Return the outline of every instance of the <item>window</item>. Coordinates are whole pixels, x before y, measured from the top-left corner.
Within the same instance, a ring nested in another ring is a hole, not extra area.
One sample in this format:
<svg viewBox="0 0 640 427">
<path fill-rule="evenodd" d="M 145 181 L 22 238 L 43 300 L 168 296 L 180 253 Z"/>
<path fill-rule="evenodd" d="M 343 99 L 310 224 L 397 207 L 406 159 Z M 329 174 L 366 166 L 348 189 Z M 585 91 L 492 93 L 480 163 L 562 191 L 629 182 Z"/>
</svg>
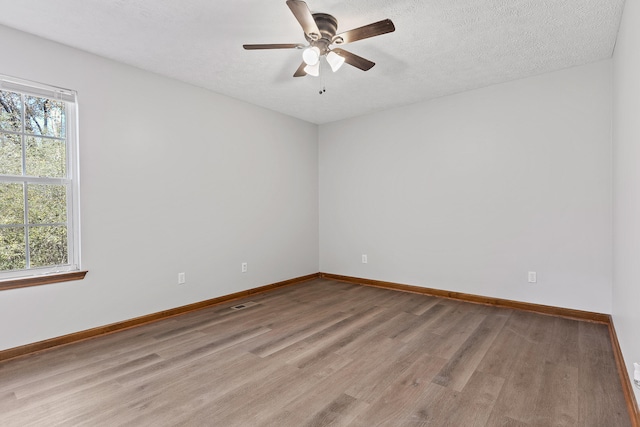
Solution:
<svg viewBox="0 0 640 427">
<path fill-rule="evenodd" d="M 77 125 L 76 92 L 12 78 L 0 75 L 0 280 L 76 271 L 80 270 L 79 235 Z"/>
</svg>

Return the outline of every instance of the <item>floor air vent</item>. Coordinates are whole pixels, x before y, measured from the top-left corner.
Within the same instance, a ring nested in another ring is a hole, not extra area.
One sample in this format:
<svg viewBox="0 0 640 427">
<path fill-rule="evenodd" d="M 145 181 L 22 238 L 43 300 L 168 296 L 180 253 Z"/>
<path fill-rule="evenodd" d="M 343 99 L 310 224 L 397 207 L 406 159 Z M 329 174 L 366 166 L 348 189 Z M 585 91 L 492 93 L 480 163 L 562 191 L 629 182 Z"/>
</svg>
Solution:
<svg viewBox="0 0 640 427">
<path fill-rule="evenodd" d="M 240 310 L 251 307 L 257 305 L 258 305 L 258 303 L 251 301 L 240 304 L 236 305 L 237 306 L 232 306 L 231 309 L 236 310 Z"/>
</svg>

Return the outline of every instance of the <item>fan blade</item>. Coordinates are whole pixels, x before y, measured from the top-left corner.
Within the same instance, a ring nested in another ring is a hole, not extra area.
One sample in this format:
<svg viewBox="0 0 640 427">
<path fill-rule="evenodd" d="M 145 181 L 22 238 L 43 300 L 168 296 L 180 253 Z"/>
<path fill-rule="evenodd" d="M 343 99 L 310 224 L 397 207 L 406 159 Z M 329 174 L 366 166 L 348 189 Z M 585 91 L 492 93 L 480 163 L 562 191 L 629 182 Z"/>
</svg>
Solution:
<svg viewBox="0 0 640 427">
<path fill-rule="evenodd" d="M 306 76 L 307 74 L 304 70 L 307 64 L 303 61 L 294 74 L 293 77 L 299 77 Z"/>
<path fill-rule="evenodd" d="M 338 34 L 334 37 L 332 43 L 341 44 L 345 44 L 395 31 L 395 27 L 392 21 L 387 19 L 367 25 Z"/>
<path fill-rule="evenodd" d="M 306 46 L 302 44 L 243 44 L 243 48 L 247 50 L 275 49 L 291 49 L 295 48 L 300 49 Z"/>
<path fill-rule="evenodd" d="M 287 0 L 287 4 L 290 9 L 300 24 L 304 32 L 310 39 L 315 40 L 320 39 L 320 31 L 306 3 L 300 0 Z"/>
<path fill-rule="evenodd" d="M 331 50 L 343 58 L 344 58 L 346 63 L 362 70 L 366 71 L 372 68 L 375 64 L 375 63 L 352 53 L 339 48 L 335 48 Z"/>
</svg>

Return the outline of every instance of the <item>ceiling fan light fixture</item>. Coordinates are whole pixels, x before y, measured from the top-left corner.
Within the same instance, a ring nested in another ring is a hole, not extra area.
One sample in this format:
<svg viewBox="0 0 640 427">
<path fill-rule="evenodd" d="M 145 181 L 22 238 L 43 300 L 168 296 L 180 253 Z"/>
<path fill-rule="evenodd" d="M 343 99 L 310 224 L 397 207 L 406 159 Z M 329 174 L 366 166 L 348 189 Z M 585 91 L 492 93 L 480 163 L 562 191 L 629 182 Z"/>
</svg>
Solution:
<svg viewBox="0 0 640 427">
<path fill-rule="evenodd" d="M 312 46 L 305 49 L 302 54 L 303 60 L 308 66 L 312 66 L 318 63 L 319 62 L 320 54 L 320 50 L 317 46 Z"/>
<path fill-rule="evenodd" d="M 273 49 L 302 49 L 302 60 L 292 77 L 301 77 L 306 75 L 319 76 L 322 58 L 324 56 L 331 67 L 334 73 L 345 63 L 366 72 L 373 67 L 375 63 L 338 47 L 342 45 L 390 33 L 395 31 L 395 27 L 391 19 L 386 19 L 336 34 L 338 27 L 338 20 L 330 14 L 317 12 L 313 14 L 304 0 L 286 0 L 287 5 L 302 28 L 307 44 L 294 43 L 282 44 L 244 44 L 243 49 L 248 50 Z"/>
<path fill-rule="evenodd" d="M 330 51 L 326 56 L 327 61 L 331 67 L 332 71 L 335 72 L 344 64 L 345 60 L 345 58 L 339 55 L 332 51 Z"/>
<path fill-rule="evenodd" d="M 304 69 L 305 73 L 307 74 L 315 77 L 319 76 L 320 66 L 320 64 L 318 60 L 315 64 L 311 65 L 307 65 Z"/>
</svg>

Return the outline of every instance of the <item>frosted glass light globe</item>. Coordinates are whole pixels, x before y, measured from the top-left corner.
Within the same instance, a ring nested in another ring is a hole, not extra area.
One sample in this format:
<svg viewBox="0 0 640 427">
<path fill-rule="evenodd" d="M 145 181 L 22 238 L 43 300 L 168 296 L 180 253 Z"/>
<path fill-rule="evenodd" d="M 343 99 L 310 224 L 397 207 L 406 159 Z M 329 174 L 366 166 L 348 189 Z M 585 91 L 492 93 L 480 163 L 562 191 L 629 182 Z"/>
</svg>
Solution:
<svg viewBox="0 0 640 427">
<path fill-rule="evenodd" d="M 344 64 L 345 60 L 345 58 L 331 51 L 326 56 L 327 61 L 330 65 L 333 72 L 335 72 Z"/>
<path fill-rule="evenodd" d="M 305 66 L 304 70 L 307 74 L 315 77 L 319 76 L 319 72 L 320 64 L 318 60 L 314 65 L 309 65 Z"/>
<path fill-rule="evenodd" d="M 320 51 L 318 47 L 312 46 L 310 47 L 305 49 L 302 54 L 303 60 L 307 65 L 314 65 L 318 63 L 320 56 Z"/>
</svg>

